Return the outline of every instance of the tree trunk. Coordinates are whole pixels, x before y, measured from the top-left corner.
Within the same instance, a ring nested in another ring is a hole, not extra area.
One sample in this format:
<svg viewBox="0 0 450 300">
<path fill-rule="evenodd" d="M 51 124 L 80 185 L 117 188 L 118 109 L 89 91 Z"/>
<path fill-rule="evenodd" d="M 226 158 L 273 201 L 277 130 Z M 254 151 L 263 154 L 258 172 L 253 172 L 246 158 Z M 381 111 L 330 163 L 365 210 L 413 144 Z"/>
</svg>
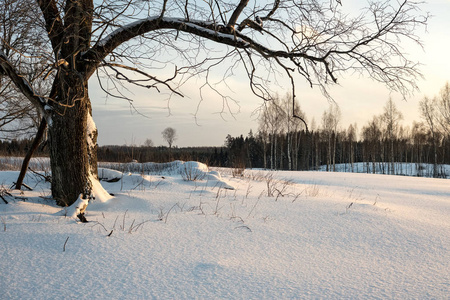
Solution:
<svg viewBox="0 0 450 300">
<path fill-rule="evenodd" d="M 262 140 L 263 150 L 263 168 L 266 169 L 267 169 L 267 145 L 265 139 Z"/>
<path fill-rule="evenodd" d="M 59 206 L 69 206 L 75 202 L 81 194 L 84 199 L 92 196 L 92 179 L 98 179 L 97 172 L 97 131 L 92 120 L 91 111 L 91 106 L 87 91 L 87 82 L 78 78 L 72 77 L 67 77 L 64 81 L 67 85 L 63 83 L 58 94 L 59 97 L 68 97 L 63 101 L 60 99 L 60 104 L 56 106 L 49 122 L 49 144 L 52 175 L 52 195 Z"/>
<path fill-rule="evenodd" d="M 33 154 L 38 147 L 46 129 L 47 125 L 45 118 L 44 117 L 41 121 L 38 131 L 29 150 L 27 152 L 22 164 L 21 170 L 18 178 L 16 184 L 15 189 L 20 190 L 23 183 L 24 178 L 26 174 L 30 160 L 33 155 Z"/>
<path fill-rule="evenodd" d="M 286 135 L 287 139 L 287 152 L 288 166 L 288 170 L 292 171 L 292 156 L 291 152 L 292 148 L 292 133 L 288 131 Z"/>
<path fill-rule="evenodd" d="M 438 161 L 437 148 L 436 135 L 433 130 L 432 136 L 433 150 L 433 157 L 434 155 L 433 164 L 433 177 L 435 178 L 439 177 L 438 174 Z"/>
<path fill-rule="evenodd" d="M 337 171 L 336 170 L 336 155 L 337 139 L 337 131 L 335 131 L 333 138 L 333 143 L 332 156 L 332 160 L 333 172 Z"/>
</svg>

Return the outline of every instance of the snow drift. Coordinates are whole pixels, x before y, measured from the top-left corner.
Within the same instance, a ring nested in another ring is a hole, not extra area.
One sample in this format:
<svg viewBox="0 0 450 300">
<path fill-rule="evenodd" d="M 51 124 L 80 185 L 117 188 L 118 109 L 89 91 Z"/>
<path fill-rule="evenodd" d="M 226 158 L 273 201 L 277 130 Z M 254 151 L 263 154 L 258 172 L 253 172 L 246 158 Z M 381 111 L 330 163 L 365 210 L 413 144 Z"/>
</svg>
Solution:
<svg viewBox="0 0 450 300">
<path fill-rule="evenodd" d="M 34 191 L 13 192 L 7 198 L 10 204 L 0 204 L 0 288 L 3 299 L 68 299 L 249 299 L 348 298 L 447 299 L 450 287 L 450 195 L 448 180 L 384 175 L 313 172 L 287 172 L 245 171 L 245 177 L 235 178 L 209 170 L 200 164 L 191 163 L 205 178 L 193 181 L 185 180 L 180 171 L 191 164 L 177 162 L 155 173 L 127 173 L 104 169 L 100 170 L 101 184 L 114 197 L 105 202 L 97 201 L 90 202 L 86 215 L 90 223 L 80 224 L 76 219 L 56 214 L 60 210 L 49 197 L 51 188 L 37 176 L 27 175 L 26 182 Z M 0 172 L 0 180 L 6 189 L 18 172 Z"/>
</svg>

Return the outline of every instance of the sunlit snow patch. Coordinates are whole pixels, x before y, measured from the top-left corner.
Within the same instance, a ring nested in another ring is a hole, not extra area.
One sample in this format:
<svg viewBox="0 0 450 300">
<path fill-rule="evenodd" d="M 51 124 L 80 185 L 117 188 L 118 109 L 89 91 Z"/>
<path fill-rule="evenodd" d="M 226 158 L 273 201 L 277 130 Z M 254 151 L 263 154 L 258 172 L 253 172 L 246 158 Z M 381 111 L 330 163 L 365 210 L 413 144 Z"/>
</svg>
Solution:
<svg viewBox="0 0 450 300">
<path fill-rule="evenodd" d="M 188 161 L 186 162 L 177 160 L 169 163 L 135 163 L 137 162 L 117 165 L 111 164 L 111 167 L 120 167 L 124 172 L 113 170 L 109 168 L 99 168 L 98 171 L 99 177 L 102 181 L 113 182 L 124 180 L 131 176 L 150 175 L 170 176 L 173 177 L 181 176 L 182 179 L 186 181 L 192 181 L 199 182 L 206 181 L 210 185 L 219 186 L 226 189 L 233 189 L 235 188 L 223 180 L 219 172 L 215 171 L 209 171 L 208 165 L 194 161 Z"/>
</svg>

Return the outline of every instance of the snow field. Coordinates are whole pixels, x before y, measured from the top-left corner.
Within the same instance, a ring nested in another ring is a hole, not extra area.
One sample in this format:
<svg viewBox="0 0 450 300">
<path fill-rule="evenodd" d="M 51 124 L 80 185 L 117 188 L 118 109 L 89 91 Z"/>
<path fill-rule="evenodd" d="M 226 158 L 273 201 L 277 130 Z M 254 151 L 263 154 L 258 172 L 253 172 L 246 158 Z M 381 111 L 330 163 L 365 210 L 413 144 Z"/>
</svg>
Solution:
<svg viewBox="0 0 450 300">
<path fill-rule="evenodd" d="M 96 200 L 90 203 L 86 214 L 90 223 L 82 224 L 69 217 L 46 196 L 50 195 L 49 186 L 34 175 L 27 175 L 26 182 L 34 191 L 12 192 L 16 199 L 7 196 L 8 204 L 0 204 L 0 290 L 4 292 L 1 299 L 68 299 L 293 299 L 317 298 L 412 299 L 448 299 L 450 287 L 450 194 L 448 180 L 365 174 L 310 172 L 289 172 L 245 171 L 245 177 L 236 178 L 208 170 L 204 165 L 192 162 L 190 168 L 203 172 L 202 180 L 188 181 L 176 168 L 183 169 L 186 164 L 180 163 L 166 174 L 162 171 L 152 175 L 129 174 L 110 170 L 99 170 L 100 176 L 106 179 L 119 178 L 116 182 L 101 181 L 104 188 L 115 196 L 106 202 Z M 0 181 L 9 186 L 19 172 L 0 172 Z"/>
</svg>

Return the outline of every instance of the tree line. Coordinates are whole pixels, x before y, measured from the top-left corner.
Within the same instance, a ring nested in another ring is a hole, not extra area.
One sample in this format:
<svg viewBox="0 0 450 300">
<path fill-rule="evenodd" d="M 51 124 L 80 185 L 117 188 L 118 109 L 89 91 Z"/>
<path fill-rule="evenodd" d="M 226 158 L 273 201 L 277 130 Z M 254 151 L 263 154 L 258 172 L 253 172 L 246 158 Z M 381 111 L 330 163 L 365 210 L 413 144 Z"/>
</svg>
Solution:
<svg viewBox="0 0 450 300">
<path fill-rule="evenodd" d="M 333 104 L 323 113 L 319 126 L 313 120 L 309 130 L 304 122 L 306 118 L 298 105 L 287 95 L 283 98 L 278 97 L 267 103 L 259 120 L 259 128 L 256 136 L 251 131 L 247 137 L 227 137 L 225 142 L 229 156 L 229 166 L 236 166 L 282 170 L 316 170 L 323 166 L 328 171 L 336 171 L 336 164 L 345 164 L 348 171 L 355 171 L 355 163 L 364 162 L 366 172 L 379 172 L 387 174 L 398 174 L 402 172 L 402 163 L 433 164 L 433 177 L 444 177 L 443 170 L 438 166 L 450 163 L 450 87 L 448 82 L 442 89 L 439 95 L 431 99 L 426 96 L 419 104 L 421 120 L 413 122 L 412 126 L 406 126 L 401 123 L 403 116 L 391 98 L 386 102 L 382 114 L 373 116 L 359 131 L 357 124 L 351 124 L 345 129 L 340 127 L 341 113 L 337 105 Z M 292 118 L 293 114 L 301 118 Z"/>
</svg>

